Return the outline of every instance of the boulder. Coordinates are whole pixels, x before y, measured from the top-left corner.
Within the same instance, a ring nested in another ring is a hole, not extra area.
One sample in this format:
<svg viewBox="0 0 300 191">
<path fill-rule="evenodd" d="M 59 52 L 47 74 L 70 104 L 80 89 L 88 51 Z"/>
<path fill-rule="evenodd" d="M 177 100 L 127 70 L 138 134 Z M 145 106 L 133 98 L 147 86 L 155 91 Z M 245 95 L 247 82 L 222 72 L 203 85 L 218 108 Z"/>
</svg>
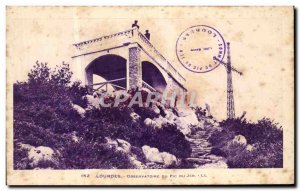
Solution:
<svg viewBox="0 0 300 191">
<path fill-rule="evenodd" d="M 122 139 L 119 139 L 113 140 L 109 138 L 106 138 L 107 143 L 106 144 L 108 147 L 113 148 L 116 150 L 114 151 L 120 152 L 126 155 L 130 161 L 131 165 L 135 167 L 133 168 L 140 169 L 146 168 L 146 167 L 142 162 L 138 160 L 136 155 L 131 152 L 132 151 L 132 147 L 130 143 Z"/>
<path fill-rule="evenodd" d="M 167 124 L 171 125 L 175 125 L 175 122 L 173 121 L 167 120 L 169 119 L 162 117 L 160 114 L 159 117 L 153 119 L 156 123 L 158 128 L 160 128 L 165 125 L 169 125 Z"/>
<path fill-rule="evenodd" d="M 196 126 L 193 126 L 200 129 L 204 129 L 205 127 L 205 122 L 203 121 L 199 121 Z"/>
<path fill-rule="evenodd" d="M 29 150 L 28 155 L 28 159 L 32 160 L 31 165 L 33 166 L 37 166 L 39 162 L 44 161 L 46 161 L 55 162 L 54 155 L 55 157 L 55 153 L 53 149 L 49 147 L 41 146 L 37 147 L 33 147 Z"/>
<path fill-rule="evenodd" d="M 99 96 L 94 97 L 91 95 L 86 95 L 85 97 L 87 101 L 88 107 L 94 107 L 98 109 L 100 108 L 100 98 L 97 97 Z"/>
<path fill-rule="evenodd" d="M 121 139 L 118 139 L 116 140 L 118 144 L 117 150 L 122 151 L 120 152 L 126 153 L 126 156 L 127 154 L 129 160 L 130 160 L 131 165 L 134 166 L 135 169 L 143 169 L 147 167 L 142 163 L 142 162 L 138 160 L 136 155 L 131 152 L 131 145 L 130 143 L 126 141 Z"/>
<path fill-rule="evenodd" d="M 73 109 L 79 114 L 81 118 L 84 118 L 85 117 L 85 113 L 86 113 L 85 109 L 80 106 L 76 104 L 72 104 L 74 103 L 71 104 Z"/>
<path fill-rule="evenodd" d="M 128 154 L 131 154 L 131 144 L 128 142 L 122 139 L 118 139 L 114 140 L 110 138 L 106 137 L 106 141 L 105 145 L 112 149 L 114 148 L 115 149 L 118 151 Z"/>
<path fill-rule="evenodd" d="M 160 155 L 162 158 L 164 162 L 164 165 L 169 166 L 176 163 L 177 161 L 176 157 L 173 155 L 166 152 L 162 152 Z"/>
<path fill-rule="evenodd" d="M 18 143 L 20 144 L 16 144 L 21 148 L 19 149 L 28 151 L 33 148 L 35 147 L 28 144 Z"/>
<path fill-rule="evenodd" d="M 195 115 L 195 111 L 190 108 L 178 108 L 178 117 L 182 117 L 180 118 L 187 120 L 185 121 L 189 121 L 190 124 L 195 125 L 198 123 L 198 119 L 196 113 Z"/>
<path fill-rule="evenodd" d="M 159 127 L 156 121 L 153 120 L 149 118 L 146 118 L 144 121 L 144 123 L 145 125 L 150 127 L 159 128 Z"/>
<path fill-rule="evenodd" d="M 39 162 L 52 162 L 53 164 L 57 164 L 57 160 L 55 157 L 59 155 L 59 154 L 55 152 L 52 148 L 44 146 L 40 146 L 36 147 L 28 144 L 24 144 L 20 143 L 18 144 L 19 148 L 28 152 L 27 155 L 28 159 L 31 161 L 30 166 L 34 168 L 35 168 L 38 166 Z"/>
<path fill-rule="evenodd" d="M 99 98 L 100 97 L 100 93 L 98 91 L 94 91 L 96 92 L 93 92 L 92 96 L 94 97 L 92 98 Z"/>
<path fill-rule="evenodd" d="M 190 123 L 186 118 L 182 117 L 177 117 L 174 122 L 177 126 L 178 130 L 179 130 L 185 135 L 187 135 L 191 133 L 191 129 L 190 128 L 191 124 Z"/>
<path fill-rule="evenodd" d="M 135 123 L 139 121 L 141 117 L 137 114 L 138 113 L 133 112 L 130 114 L 130 117 L 133 123 L 134 122 Z"/>
<path fill-rule="evenodd" d="M 75 131 L 74 130 L 71 134 L 71 138 L 73 142 L 78 143 L 79 143 L 81 139 L 78 137 Z"/>
<path fill-rule="evenodd" d="M 130 156 L 129 159 L 131 163 L 134 167 L 136 169 L 143 169 L 147 167 L 141 162 L 142 161 L 137 160 L 134 156 Z"/>
<path fill-rule="evenodd" d="M 253 145 L 249 144 L 246 146 L 246 150 L 250 152 L 252 152 L 255 148 Z"/>
<path fill-rule="evenodd" d="M 142 150 L 147 160 L 151 162 L 159 163 L 163 164 L 163 162 L 164 162 L 162 157 L 159 154 L 159 150 L 156 148 L 151 148 L 150 146 L 144 145 L 142 148 Z"/>
<path fill-rule="evenodd" d="M 111 98 L 113 98 L 114 97 L 113 92 L 109 92 L 109 91 L 106 92 L 102 90 L 98 90 L 93 93 L 93 95 L 86 95 L 85 97 L 87 101 L 88 107 L 89 110 L 92 107 L 99 109 L 100 109 L 101 105 L 101 101 L 99 100 L 103 99 L 105 100 Z"/>
<path fill-rule="evenodd" d="M 159 156 L 159 152 L 157 148 L 152 148 L 147 145 L 144 145 L 142 148 L 143 152 L 145 156 L 148 161 L 162 164 L 164 163 L 163 159 Z"/>
<path fill-rule="evenodd" d="M 172 112 L 173 111 L 169 109 L 165 109 L 164 111 L 166 115 L 165 118 L 170 121 L 174 121 L 177 116 L 174 116 L 176 115 Z"/>
<path fill-rule="evenodd" d="M 192 109 L 188 108 L 179 108 L 178 111 L 178 116 L 180 117 L 176 117 L 174 121 L 175 121 L 175 123 L 178 127 L 178 128 L 184 135 L 190 134 L 191 130 L 190 131 L 190 126 L 197 126 L 199 122 L 197 117 L 195 113 Z"/>
<path fill-rule="evenodd" d="M 154 113 L 159 114 L 160 114 L 160 109 L 157 107 L 159 106 L 153 105 L 151 108 Z"/>
<path fill-rule="evenodd" d="M 118 139 L 116 140 L 118 144 L 118 147 L 122 148 L 126 153 L 130 153 L 131 148 L 131 144 L 130 143 L 126 141 L 121 139 Z"/>
<path fill-rule="evenodd" d="M 232 141 L 232 143 L 237 144 L 243 145 L 246 146 L 247 145 L 247 141 L 245 137 L 242 135 L 236 135 Z"/>
<path fill-rule="evenodd" d="M 154 123 L 155 121 L 156 126 L 154 126 L 158 128 L 162 128 L 162 127 L 165 122 L 164 118 L 161 116 L 158 117 L 153 119 Z"/>
<path fill-rule="evenodd" d="M 217 128 L 221 125 L 220 124 L 219 122 L 215 120 L 213 124 L 213 127 Z"/>
<path fill-rule="evenodd" d="M 110 148 L 117 148 L 118 146 L 118 142 L 115 140 L 109 139 L 111 138 L 106 137 L 105 140 L 106 138 L 106 145 Z"/>
<path fill-rule="evenodd" d="M 145 145 L 142 148 L 142 150 L 146 158 L 149 162 L 152 162 L 162 164 L 166 166 L 169 166 L 173 164 L 177 163 L 177 160 L 175 156 L 166 152 L 158 152 L 160 151 L 156 148 Z"/>
</svg>

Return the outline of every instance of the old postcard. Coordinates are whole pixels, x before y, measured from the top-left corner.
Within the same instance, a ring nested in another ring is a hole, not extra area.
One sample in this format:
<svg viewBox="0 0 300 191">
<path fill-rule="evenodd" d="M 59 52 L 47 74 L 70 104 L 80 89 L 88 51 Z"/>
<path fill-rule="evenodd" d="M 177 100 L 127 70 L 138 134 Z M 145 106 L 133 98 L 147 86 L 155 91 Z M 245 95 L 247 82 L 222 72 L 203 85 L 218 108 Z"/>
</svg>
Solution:
<svg viewBox="0 0 300 191">
<path fill-rule="evenodd" d="M 11 7 L 6 8 L 7 32 L 6 50 L 7 61 L 7 185 L 238 185 L 251 184 L 255 185 L 294 184 L 294 42 L 294 7 L 102 7 Z"/>
</svg>

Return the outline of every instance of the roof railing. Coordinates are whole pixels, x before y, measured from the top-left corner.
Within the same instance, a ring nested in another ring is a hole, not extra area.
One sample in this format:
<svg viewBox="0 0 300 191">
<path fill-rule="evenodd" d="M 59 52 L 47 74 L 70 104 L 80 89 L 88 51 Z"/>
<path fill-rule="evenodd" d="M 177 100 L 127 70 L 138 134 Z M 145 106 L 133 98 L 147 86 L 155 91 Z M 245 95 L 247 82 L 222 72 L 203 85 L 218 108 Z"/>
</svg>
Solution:
<svg viewBox="0 0 300 191">
<path fill-rule="evenodd" d="M 137 28 L 133 28 L 128 30 L 116 33 L 109 35 L 107 35 L 97 38 L 73 44 L 78 50 L 82 50 L 83 47 L 93 43 L 103 42 L 101 41 L 109 40 L 123 36 L 132 37 L 137 37 L 136 40 L 141 44 L 140 42 L 144 43 L 141 45 L 144 45 L 159 58 L 161 62 L 165 63 L 166 67 L 167 66 L 166 70 L 171 68 L 172 72 L 171 74 L 169 71 L 166 71 L 172 75 L 174 74 L 184 81 L 186 81 L 186 80 L 174 67 L 155 47 L 152 44 Z"/>
</svg>

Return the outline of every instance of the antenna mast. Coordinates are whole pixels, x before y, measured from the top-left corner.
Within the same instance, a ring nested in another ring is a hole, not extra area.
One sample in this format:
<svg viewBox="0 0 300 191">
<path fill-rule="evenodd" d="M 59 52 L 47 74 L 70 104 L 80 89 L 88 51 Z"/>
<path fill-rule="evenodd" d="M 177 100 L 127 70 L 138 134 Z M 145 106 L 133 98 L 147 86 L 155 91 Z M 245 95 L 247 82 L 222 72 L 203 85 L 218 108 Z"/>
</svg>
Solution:
<svg viewBox="0 0 300 191">
<path fill-rule="evenodd" d="M 233 91 L 232 76 L 231 65 L 230 48 L 230 44 L 231 43 L 227 42 L 227 68 L 226 66 L 227 74 L 227 118 L 230 119 L 236 118 L 235 117 L 235 113 L 234 100 Z"/>
<path fill-rule="evenodd" d="M 235 118 L 235 114 L 234 99 L 233 91 L 232 76 L 232 70 L 240 75 L 242 75 L 242 72 L 239 71 L 231 66 L 230 46 L 230 44 L 231 43 L 227 42 L 227 63 L 224 63 L 224 62 L 220 60 L 215 57 L 214 56 L 214 60 L 218 61 L 220 63 L 225 66 L 227 74 L 227 119 L 231 119 Z"/>
</svg>

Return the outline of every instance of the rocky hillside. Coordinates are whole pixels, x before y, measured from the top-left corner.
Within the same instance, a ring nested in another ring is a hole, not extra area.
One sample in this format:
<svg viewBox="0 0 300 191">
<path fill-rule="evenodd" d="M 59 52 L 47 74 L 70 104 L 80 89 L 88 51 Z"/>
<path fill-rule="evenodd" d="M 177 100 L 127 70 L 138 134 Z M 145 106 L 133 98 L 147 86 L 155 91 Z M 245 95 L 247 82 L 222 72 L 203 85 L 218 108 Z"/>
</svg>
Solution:
<svg viewBox="0 0 300 191">
<path fill-rule="evenodd" d="M 255 167 L 282 167 L 282 130 L 278 125 L 267 119 L 263 119 L 257 123 L 250 123 L 241 118 L 219 122 L 211 116 L 209 111 L 199 108 L 188 108 L 184 109 L 168 107 L 157 102 L 153 103 L 148 107 L 126 107 L 126 104 L 122 104 L 118 107 L 99 107 L 99 96 L 102 96 L 103 92 L 97 92 L 91 95 L 87 93 L 87 88 L 82 86 L 79 82 L 70 83 L 71 75 L 68 65 L 64 64 L 53 70 L 49 69 L 46 64 L 37 64 L 28 75 L 28 81 L 14 83 L 14 169 L 23 169 L 120 169 L 137 168 L 141 169 L 178 168 L 232 168 Z M 121 93 L 131 94 L 132 92 L 115 91 L 111 93 L 105 93 L 105 102 L 113 102 L 117 95 Z M 144 88 L 141 93 L 145 96 L 150 92 Z"/>
<path fill-rule="evenodd" d="M 159 103 L 152 104 L 150 108 L 128 108 L 121 106 L 117 108 L 102 108 L 99 103 L 100 92 L 96 92 L 92 95 L 86 95 L 81 98 L 86 100 L 86 108 L 73 103 L 70 104 L 72 109 L 80 120 L 84 122 L 84 120 L 90 121 L 91 117 L 99 123 L 104 123 L 107 125 L 106 130 L 110 131 L 114 131 L 114 128 L 109 129 L 109 127 L 115 125 L 114 122 L 119 120 L 118 112 L 123 112 L 122 117 L 128 117 L 123 121 L 129 126 L 125 128 L 128 132 L 143 128 L 142 137 L 128 137 L 127 132 L 120 133 L 113 132 L 108 134 L 104 133 L 98 137 L 102 140 L 94 140 L 94 144 L 98 144 L 113 155 L 119 155 L 125 158 L 127 168 L 178 168 L 182 167 L 193 168 L 202 168 L 208 166 L 226 168 L 226 159 L 211 154 L 211 147 L 208 141 L 210 132 L 216 131 L 220 128 L 218 123 L 210 116 L 206 116 L 205 113 L 196 113 L 194 109 L 189 108 L 185 109 L 167 108 Z M 57 148 L 56 146 L 34 145 L 27 144 L 26 141 L 15 142 L 18 152 L 24 152 L 24 158 L 20 160 L 28 162 L 25 164 L 18 164 L 17 166 L 36 169 L 43 168 L 43 165 L 48 164 L 47 168 L 58 168 L 63 165 L 59 164 L 66 160 L 64 148 Z M 68 143 L 84 147 L 86 138 L 82 131 L 86 133 L 92 128 L 91 133 L 95 130 L 97 134 L 102 133 L 87 124 L 84 130 L 75 130 L 68 133 L 63 133 L 62 138 Z M 105 92 L 105 97 L 106 101 L 113 101 L 118 94 L 127 92 L 118 91 L 110 93 Z M 106 119 L 107 115 L 97 118 L 93 114 L 102 114 L 105 113 L 114 112 L 114 116 L 110 116 Z M 147 94 L 150 90 L 142 89 L 143 94 Z M 148 131 L 152 131 L 151 135 L 146 138 Z M 110 161 L 109 156 L 106 160 Z M 165 140 L 171 137 L 171 140 Z"/>
</svg>

